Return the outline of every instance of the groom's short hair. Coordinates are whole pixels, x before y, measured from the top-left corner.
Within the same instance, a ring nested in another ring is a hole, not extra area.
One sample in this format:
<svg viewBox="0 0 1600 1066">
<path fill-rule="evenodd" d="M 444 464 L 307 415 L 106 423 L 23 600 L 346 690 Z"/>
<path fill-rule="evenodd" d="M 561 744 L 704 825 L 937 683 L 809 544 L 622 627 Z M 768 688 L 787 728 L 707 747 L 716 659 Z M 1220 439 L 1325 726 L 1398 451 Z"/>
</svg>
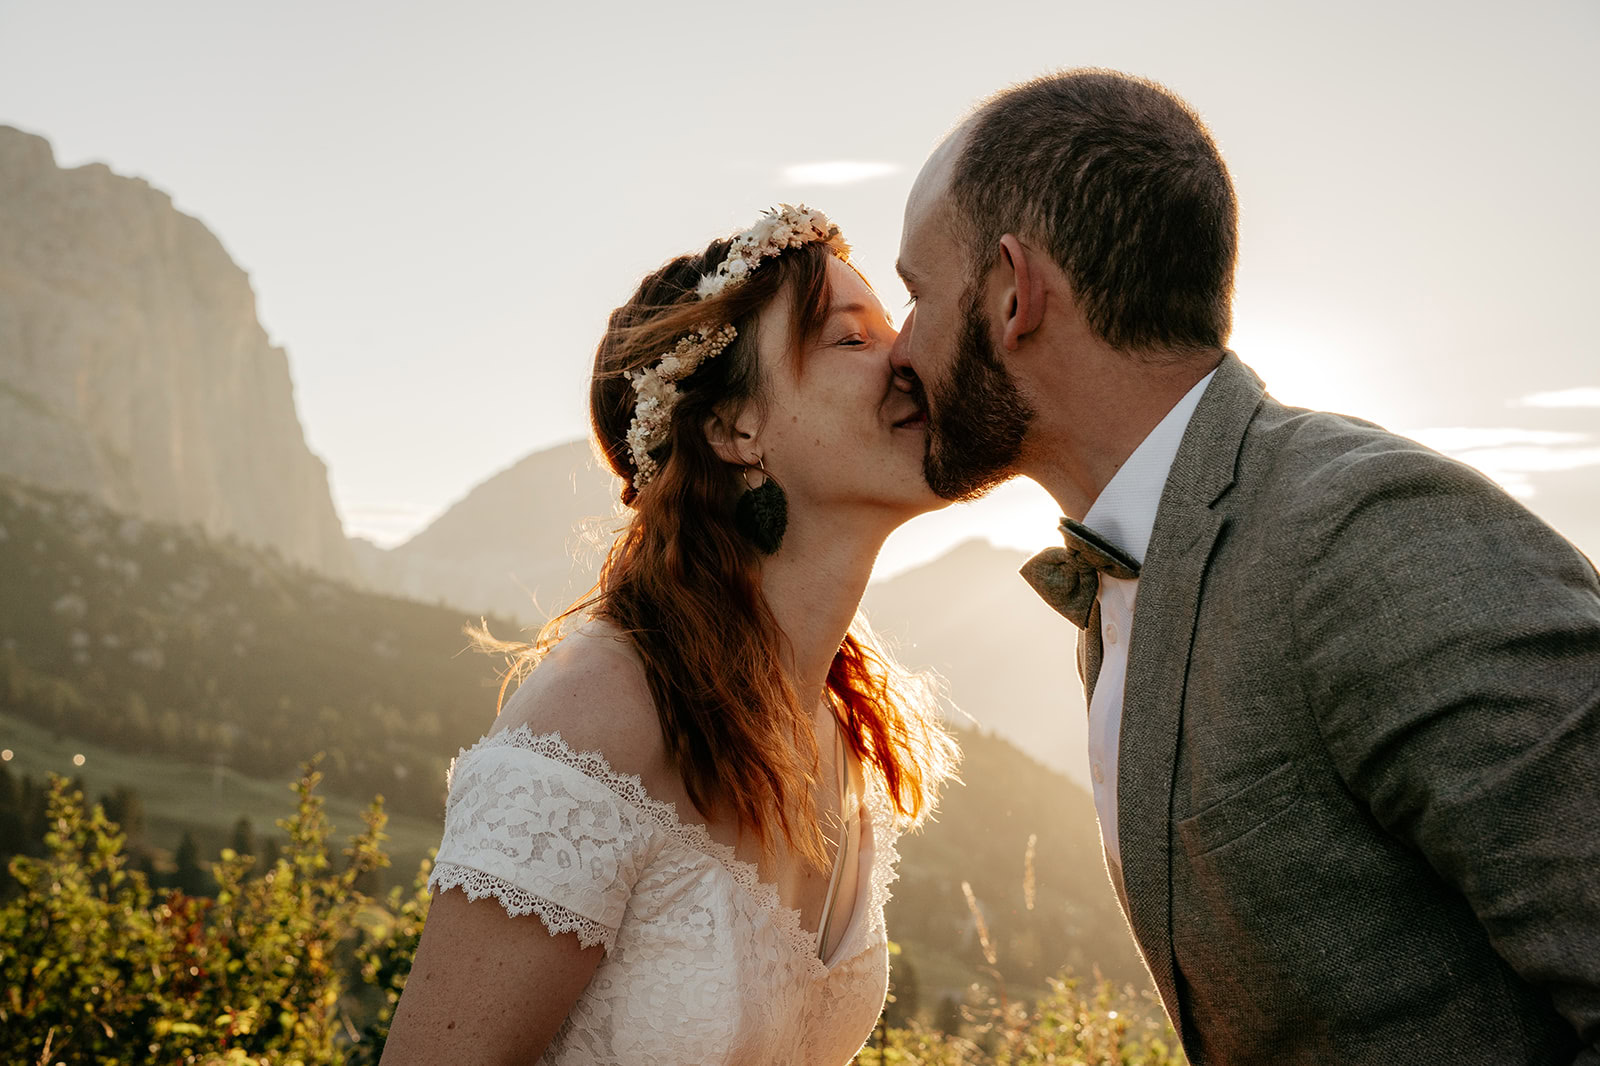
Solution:
<svg viewBox="0 0 1600 1066">
<path fill-rule="evenodd" d="M 1227 170 L 1205 124 L 1181 99 L 1154 82 L 1107 70 L 1078 69 L 1045 76 L 1010 88 L 985 101 L 968 121 L 949 185 L 977 281 L 988 272 L 999 238 L 1008 231 L 1041 243 L 1067 276 L 1092 330 L 1117 349 L 1185 353 L 1223 348 L 1229 333 L 1237 232 L 1235 196 Z"/>
</svg>

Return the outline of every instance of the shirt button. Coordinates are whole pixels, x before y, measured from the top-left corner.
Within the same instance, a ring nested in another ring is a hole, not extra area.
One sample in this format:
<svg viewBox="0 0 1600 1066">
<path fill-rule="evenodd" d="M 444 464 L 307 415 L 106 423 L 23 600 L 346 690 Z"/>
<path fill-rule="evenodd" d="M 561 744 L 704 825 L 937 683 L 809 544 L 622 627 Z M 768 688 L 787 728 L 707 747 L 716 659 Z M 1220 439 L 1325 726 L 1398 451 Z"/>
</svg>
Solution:
<svg viewBox="0 0 1600 1066">
<path fill-rule="evenodd" d="M 1113 622 L 1108 622 L 1105 627 L 1104 632 L 1105 641 L 1109 644 L 1117 644 L 1119 637 L 1119 633 L 1117 625 Z"/>
<path fill-rule="evenodd" d="M 1100 763 L 1094 763 L 1092 767 L 1092 773 L 1094 781 L 1098 784 L 1104 784 L 1104 775 Z"/>
</svg>

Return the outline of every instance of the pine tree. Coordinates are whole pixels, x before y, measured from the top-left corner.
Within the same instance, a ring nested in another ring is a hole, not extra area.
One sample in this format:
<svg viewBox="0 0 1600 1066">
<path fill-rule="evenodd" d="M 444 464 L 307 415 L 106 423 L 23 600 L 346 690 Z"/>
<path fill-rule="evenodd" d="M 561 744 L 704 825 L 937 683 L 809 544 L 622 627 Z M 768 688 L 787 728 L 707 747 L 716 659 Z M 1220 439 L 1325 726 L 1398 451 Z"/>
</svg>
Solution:
<svg viewBox="0 0 1600 1066">
<path fill-rule="evenodd" d="M 268 836 L 256 869 L 263 873 L 273 870 L 281 858 L 281 849 L 275 837 Z"/>
<path fill-rule="evenodd" d="M 50 823 L 48 809 L 50 794 L 46 785 L 37 782 L 24 774 L 20 780 L 18 810 L 22 823 L 22 846 L 18 853 L 33 856 L 42 856 L 45 852 L 44 840 Z"/>
<path fill-rule="evenodd" d="M 206 894 L 209 878 L 199 864 L 199 850 L 191 832 L 186 830 L 175 854 L 176 870 L 174 877 L 175 886 L 188 896 L 200 896 Z"/>
<path fill-rule="evenodd" d="M 259 845 L 248 817 L 241 816 L 236 822 L 233 828 L 230 846 L 237 855 L 255 858 L 260 856 Z"/>
<path fill-rule="evenodd" d="M 886 1023 L 893 1027 L 904 1027 L 916 1016 L 920 1006 L 920 989 L 916 971 L 902 945 L 898 945 L 898 949 L 891 957 L 890 998 L 885 1007 Z"/>
<path fill-rule="evenodd" d="M 143 842 L 145 831 L 145 818 L 142 799 L 137 791 L 128 786 L 119 786 L 111 794 L 102 796 L 100 801 L 105 810 L 107 819 L 117 824 L 134 849 Z"/>
<path fill-rule="evenodd" d="M 952 995 L 946 994 L 941 1000 L 935 1014 L 933 1024 L 935 1029 L 948 1035 L 956 1035 L 960 1033 L 962 1026 L 962 1015 L 959 1001 Z"/>
<path fill-rule="evenodd" d="M 11 811 L 17 808 L 21 799 L 21 789 L 10 769 L 4 763 L 0 761 L 0 811 Z"/>
<path fill-rule="evenodd" d="M 24 852 L 27 843 L 21 805 L 23 789 L 5 765 L 0 762 L 0 885 L 10 878 L 4 871 L 5 861 L 12 855 Z"/>
</svg>

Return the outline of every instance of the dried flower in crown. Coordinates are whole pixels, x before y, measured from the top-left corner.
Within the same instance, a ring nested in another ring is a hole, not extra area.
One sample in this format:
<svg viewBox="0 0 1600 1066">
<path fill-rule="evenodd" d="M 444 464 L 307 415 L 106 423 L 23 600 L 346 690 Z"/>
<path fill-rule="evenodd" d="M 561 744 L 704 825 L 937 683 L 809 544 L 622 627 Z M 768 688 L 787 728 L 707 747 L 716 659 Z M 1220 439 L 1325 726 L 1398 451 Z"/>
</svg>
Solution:
<svg viewBox="0 0 1600 1066">
<path fill-rule="evenodd" d="M 837 226 L 820 211 L 784 204 L 765 212 L 756 224 L 733 239 L 726 258 L 714 271 L 701 279 L 696 293 L 703 299 L 717 295 L 730 286 L 739 284 L 757 267 L 762 259 L 774 256 L 785 250 L 816 242 L 828 244 L 842 259 L 848 259 L 850 249 Z"/>
<path fill-rule="evenodd" d="M 702 327 L 680 339 L 671 350 L 654 363 L 627 376 L 637 395 L 634 413 L 626 438 L 636 471 L 633 482 L 636 489 L 646 483 L 660 468 L 650 452 L 666 439 L 673 410 L 678 402 L 679 394 L 675 383 L 693 372 L 702 363 L 720 353 L 737 337 L 737 330 L 729 323 L 718 328 Z"/>
<path fill-rule="evenodd" d="M 626 438 L 635 470 L 633 487 L 640 490 L 660 469 L 651 452 L 667 440 L 672 413 L 680 397 L 676 383 L 694 372 L 701 364 L 723 351 L 738 336 L 734 325 L 703 325 L 684 337 L 654 363 L 628 375 L 636 396 L 634 414 Z M 733 238 L 726 257 L 713 272 L 702 277 L 695 292 L 700 300 L 711 298 L 746 280 L 762 260 L 810 243 L 823 243 L 846 261 L 850 250 L 839 229 L 821 211 L 783 204 L 764 213 L 755 225 Z"/>
</svg>

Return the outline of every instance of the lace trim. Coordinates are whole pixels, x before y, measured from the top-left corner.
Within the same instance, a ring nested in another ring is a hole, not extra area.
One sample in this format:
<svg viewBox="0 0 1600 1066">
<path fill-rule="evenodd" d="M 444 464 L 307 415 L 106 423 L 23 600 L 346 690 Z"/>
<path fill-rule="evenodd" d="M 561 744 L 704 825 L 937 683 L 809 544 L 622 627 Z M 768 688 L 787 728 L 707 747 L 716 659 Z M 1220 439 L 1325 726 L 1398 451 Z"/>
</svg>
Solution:
<svg viewBox="0 0 1600 1066">
<path fill-rule="evenodd" d="M 502 879 L 478 870 L 446 862 L 434 866 L 428 883 L 429 891 L 435 893 L 451 888 L 461 888 L 471 901 L 493 896 L 512 917 L 537 914 L 552 936 L 576 931 L 581 947 L 587 948 L 601 943 L 609 953 L 614 946 L 616 931 L 543 898 L 532 894 Z"/>
<path fill-rule="evenodd" d="M 813 978 L 823 976 L 831 970 L 814 951 L 814 934 L 804 928 L 799 910 L 784 905 L 775 886 L 759 879 L 757 866 L 736 857 L 735 849 L 716 841 L 703 824 L 681 822 L 674 804 L 656 799 L 647 792 L 639 776 L 616 772 L 599 751 L 575 752 L 557 732 L 534 734 L 527 723 L 480 739 L 471 749 L 460 749 L 458 758 L 483 748 L 515 747 L 556 760 L 607 786 L 617 796 L 651 818 L 674 842 L 716 860 L 763 911 L 770 914 L 797 957 L 808 960 Z M 882 786 L 868 777 L 868 806 L 873 836 L 874 859 L 867 899 L 868 920 L 858 926 L 870 935 L 883 927 L 882 907 L 890 897 L 888 882 L 898 877 L 893 812 Z M 834 968 L 839 968 L 861 953 L 859 949 L 846 954 L 841 943 Z M 513 888 L 512 892 L 544 906 L 552 905 Z"/>
<path fill-rule="evenodd" d="M 867 903 L 870 920 L 868 930 L 869 936 L 887 928 L 883 909 L 892 897 L 889 885 L 899 878 L 899 854 L 896 846 L 898 837 L 898 816 L 885 786 L 877 778 L 869 778 L 867 804 L 871 824 L 873 828 L 874 858 L 870 876 L 870 890 Z"/>
</svg>

